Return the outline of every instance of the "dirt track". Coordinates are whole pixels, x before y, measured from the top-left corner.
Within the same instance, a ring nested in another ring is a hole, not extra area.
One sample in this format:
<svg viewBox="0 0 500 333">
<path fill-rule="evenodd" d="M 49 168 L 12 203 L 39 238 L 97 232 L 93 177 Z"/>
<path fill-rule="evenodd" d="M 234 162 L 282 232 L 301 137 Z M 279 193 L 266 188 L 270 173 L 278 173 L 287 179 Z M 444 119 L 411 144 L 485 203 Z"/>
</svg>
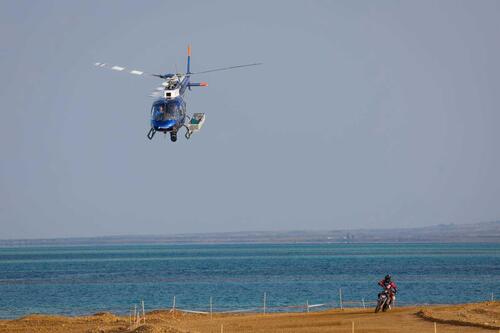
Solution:
<svg viewBox="0 0 500 333">
<path fill-rule="evenodd" d="M 453 306 L 413 307 L 398 308 L 386 313 L 374 314 L 371 309 L 331 310 L 313 313 L 253 314 L 236 315 L 214 314 L 212 319 L 206 315 L 187 314 L 165 310 L 152 311 L 146 314 L 146 323 L 135 327 L 130 326 L 128 317 L 120 317 L 107 313 L 84 317 L 69 317 L 33 315 L 14 320 L 0 320 L 0 333 L 13 333 L 30 332 L 37 333 L 71 333 L 75 332 L 94 333 L 163 333 L 194 332 L 207 333 L 231 332 L 246 333 L 254 332 L 263 333 L 301 333 L 352 332 L 353 322 L 355 332 L 373 333 L 378 332 L 402 332 L 415 333 L 434 332 L 434 322 L 437 321 L 437 332 L 500 332 L 500 302 L 482 303 Z"/>
</svg>

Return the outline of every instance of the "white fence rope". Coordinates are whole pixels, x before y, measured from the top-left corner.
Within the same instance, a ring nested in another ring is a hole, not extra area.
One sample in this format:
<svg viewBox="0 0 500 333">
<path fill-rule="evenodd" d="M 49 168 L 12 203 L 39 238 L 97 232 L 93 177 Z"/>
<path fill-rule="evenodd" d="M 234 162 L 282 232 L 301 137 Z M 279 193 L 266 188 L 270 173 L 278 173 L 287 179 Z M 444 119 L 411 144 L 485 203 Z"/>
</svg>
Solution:
<svg viewBox="0 0 500 333">
<path fill-rule="evenodd" d="M 210 312 L 205 311 L 201 311 L 193 310 L 183 309 L 177 308 L 176 311 L 188 313 L 201 314 L 209 314 Z"/>
<path fill-rule="evenodd" d="M 239 309 L 235 310 L 221 311 L 216 312 L 218 313 L 234 313 L 251 312 L 256 312 L 261 309 L 259 308 L 254 308 L 250 309 Z"/>
<path fill-rule="evenodd" d="M 311 304 L 287 305 L 270 306 L 266 305 L 266 311 L 275 312 L 286 312 L 286 310 L 301 309 L 306 312 L 310 309 L 320 308 L 331 309 L 340 309 L 340 302 L 334 302 Z M 229 309 L 222 307 L 212 307 L 212 313 L 224 314 L 239 313 L 256 313 L 263 312 L 264 308 L 262 305 L 261 307 L 257 307 L 242 309 Z M 366 308 L 377 305 L 377 301 L 365 301 L 343 301 L 343 308 Z M 179 308 L 175 308 L 175 311 L 197 314 L 210 315 L 211 311 L 205 311 L 193 309 Z M 398 306 L 430 305 L 428 304 L 402 303 L 398 302 Z"/>
<path fill-rule="evenodd" d="M 334 301 L 323 303 L 309 304 L 308 300 L 304 303 L 296 305 L 280 305 L 270 306 L 266 303 L 267 299 L 267 293 L 265 293 L 262 306 L 247 308 L 231 309 L 230 306 L 214 307 L 213 301 L 213 297 L 210 297 L 208 307 L 211 311 L 183 308 L 176 308 L 176 296 L 173 295 L 171 311 L 177 311 L 187 313 L 206 315 L 212 316 L 213 313 L 225 314 L 238 313 L 266 313 L 266 311 L 281 313 L 289 311 L 296 312 L 305 311 L 303 312 L 308 312 L 312 309 L 316 309 L 323 308 L 328 309 L 361 308 L 365 309 L 376 305 L 377 301 L 366 301 L 364 297 L 359 301 L 352 301 L 340 299 L 338 301 Z M 427 303 L 411 303 L 398 301 L 398 306 L 430 305 Z M 133 316 L 126 311 L 117 310 L 116 311 L 110 310 L 116 313 L 126 314 L 132 317 Z M 134 317 L 137 317 L 138 309 L 135 305 Z M 141 303 L 143 315 L 145 315 L 144 304 Z M 78 311 L 80 314 L 91 313 L 87 311 Z M 102 311 L 111 311 L 108 309 L 102 309 Z"/>
<path fill-rule="evenodd" d="M 310 309 L 325 307 L 328 308 L 340 308 L 340 304 L 337 302 L 331 302 L 327 303 L 309 304 L 290 305 L 266 306 L 266 310 L 274 310 L 301 309 L 307 311 Z M 227 313 L 225 314 L 236 313 L 263 312 L 265 307 L 261 306 L 262 307 L 256 307 L 244 309 L 228 309 L 212 307 L 212 313 Z M 377 302 L 359 301 L 343 301 L 343 304 L 353 307 L 356 305 L 360 307 L 366 307 L 366 305 L 375 305 Z M 204 314 L 209 315 L 211 312 L 192 309 L 180 308 L 175 308 L 176 312 L 177 311 L 188 313 L 199 314 Z"/>
</svg>

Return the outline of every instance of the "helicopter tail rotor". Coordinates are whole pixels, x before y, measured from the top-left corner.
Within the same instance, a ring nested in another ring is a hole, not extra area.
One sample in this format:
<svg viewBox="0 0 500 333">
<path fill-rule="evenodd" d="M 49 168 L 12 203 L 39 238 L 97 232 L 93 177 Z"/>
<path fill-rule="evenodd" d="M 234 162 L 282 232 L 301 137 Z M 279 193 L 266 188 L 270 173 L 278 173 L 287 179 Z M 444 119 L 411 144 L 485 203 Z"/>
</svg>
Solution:
<svg viewBox="0 0 500 333">
<path fill-rule="evenodd" d="M 191 46 L 189 43 L 187 51 L 187 70 L 186 74 L 191 74 L 190 67 L 191 51 Z"/>
</svg>

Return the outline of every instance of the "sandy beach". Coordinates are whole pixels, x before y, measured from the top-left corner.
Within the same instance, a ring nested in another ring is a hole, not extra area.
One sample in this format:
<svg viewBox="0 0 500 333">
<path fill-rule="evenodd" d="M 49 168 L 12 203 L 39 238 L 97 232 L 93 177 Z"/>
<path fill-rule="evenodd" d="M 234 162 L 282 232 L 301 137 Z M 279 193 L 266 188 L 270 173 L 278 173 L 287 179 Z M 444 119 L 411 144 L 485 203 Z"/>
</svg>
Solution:
<svg viewBox="0 0 500 333">
<path fill-rule="evenodd" d="M 287 332 L 316 332 L 320 333 L 327 332 L 398 332 L 418 333 L 423 332 L 441 332 L 498 332 L 500 328 L 500 302 L 486 302 L 472 304 L 456 305 L 402 307 L 383 313 L 375 314 L 372 309 L 337 309 L 311 313 L 234 314 L 213 314 L 211 319 L 209 315 L 189 314 L 177 311 L 161 310 L 146 312 L 145 323 L 133 324 L 128 316 L 117 316 L 110 313 L 99 313 L 91 316 L 73 317 L 38 315 L 34 314 L 13 320 L 0 320 L 0 333 L 50 333 L 74 333 L 78 332 L 91 333 L 158 333 L 197 332 L 204 333 L 257 332 L 261 333 L 268 332 L 276 333 Z"/>
</svg>

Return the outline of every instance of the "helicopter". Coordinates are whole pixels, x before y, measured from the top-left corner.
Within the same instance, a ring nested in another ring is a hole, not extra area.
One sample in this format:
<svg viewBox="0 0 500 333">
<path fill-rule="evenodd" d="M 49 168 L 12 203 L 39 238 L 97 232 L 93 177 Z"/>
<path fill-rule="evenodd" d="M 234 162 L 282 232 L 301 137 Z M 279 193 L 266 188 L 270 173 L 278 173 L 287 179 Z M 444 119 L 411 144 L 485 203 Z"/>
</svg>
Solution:
<svg viewBox="0 0 500 333">
<path fill-rule="evenodd" d="M 128 69 L 125 67 L 98 62 L 93 64 L 99 68 L 105 68 L 119 72 L 126 72 L 132 75 L 141 76 L 151 76 L 159 78 L 163 80 L 160 86 L 155 89 L 149 96 L 156 98 L 151 107 L 150 129 L 146 136 L 151 141 L 157 132 L 170 133 L 170 139 L 173 143 L 177 141 L 177 134 L 180 129 L 184 127 L 186 129 L 185 138 L 189 139 L 191 135 L 201 129 L 205 121 L 205 113 L 195 113 L 191 116 L 187 115 L 187 106 L 184 97 L 186 92 L 193 87 L 207 87 L 209 83 L 203 82 L 191 82 L 191 76 L 205 73 L 235 69 L 245 67 L 261 65 L 263 63 L 255 63 L 211 69 L 197 72 L 191 72 L 190 64 L 191 60 L 191 46 L 188 44 L 187 53 L 187 69 L 186 73 L 178 73 L 154 74 L 135 69 Z"/>
</svg>

